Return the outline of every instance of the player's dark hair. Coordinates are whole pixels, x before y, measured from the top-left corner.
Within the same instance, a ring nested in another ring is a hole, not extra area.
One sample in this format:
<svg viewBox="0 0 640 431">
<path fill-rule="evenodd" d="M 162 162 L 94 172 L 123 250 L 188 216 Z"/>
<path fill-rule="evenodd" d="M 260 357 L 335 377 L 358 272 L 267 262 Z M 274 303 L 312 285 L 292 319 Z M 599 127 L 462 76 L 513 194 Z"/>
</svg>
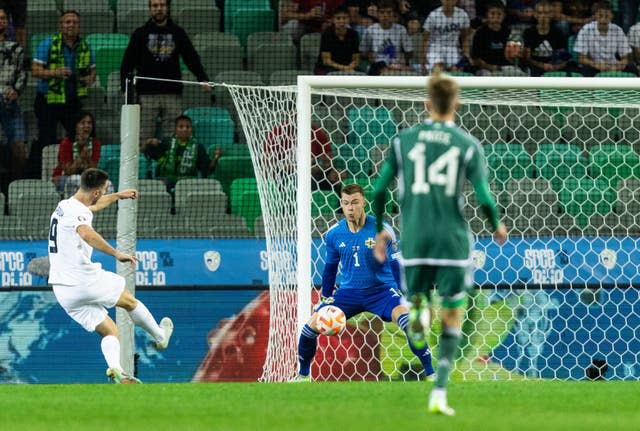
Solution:
<svg viewBox="0 0 640 431">
<path fill-rule="evenodd" d="M 76 139 L 76 128 L 77 124 L 81 122 L 85 117 L 89 117 L 91 121 L 92 125 L 92 130 L 90 134 L 91 139 L 96 137 L 96 125 L 94 115 L 88 111 L 80 110 L 74 117 L 73 122 L 73 126 L 69 132 L 69 138 L 73 143 Z"/>
<path fill-rule="evenodd" d="M 487 15 L 488 13 L 491 9 L 499 9 L 503 11 L 504 12 L 506 12 L 506 7 L 502 1 L 498 0 L 492 0 L 487 3 L 486 7 L 486 11 Z"/>
<path fill-rule="evenodd" d="M 366 196 L 365 195 L 363 187 L 358 184 L 354 183 L 350 184 L 349 184 L 342 187 L 340 194 L 351 195 L 358 193 L 360 193 L 362 196 Z"/>
<path fill-rule="evenodd" d="M 437 114 L 444 115 L 454 110 L 458 92 L 458 86 L 456 82 L 449 78 L 444 76 L 439 72 L 435 72 L 428 81 L 427 88 L 427 94 L 433 108 Z"/>
<path fill-rule="evenodd" d="M 189 116 L 185 115 L 180 115 L 176 117 L 174 121 L 174 127 L 177 126 L 178 122 L 183 120 L 187 121 L 191 124 L 193 123 L 191 118 Z"/>
<path fill-rule="evenodd" d="M 81 182 L 80 186 L 83 191 L 89 191 L 94 190 L 98 188 L 103 187 L 109 178 L 108 173 L 103 170 L 96 168 L 87 168 L 81 175 Z"/>
</svg>

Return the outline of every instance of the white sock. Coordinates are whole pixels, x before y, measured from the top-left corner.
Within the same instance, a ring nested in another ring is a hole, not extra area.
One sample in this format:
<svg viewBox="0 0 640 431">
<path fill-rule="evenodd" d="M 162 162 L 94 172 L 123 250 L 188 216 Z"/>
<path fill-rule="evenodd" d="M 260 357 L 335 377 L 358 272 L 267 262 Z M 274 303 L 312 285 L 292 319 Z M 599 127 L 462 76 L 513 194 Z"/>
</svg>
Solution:
<svg viewBox="0 0 640 431">
<path fill-rule="evenodd" d="M 446 389 L 442 388 L 433 388 L 431 392 L 430 398 L 433 400 L 439 400 L 437 401 L 444 400 L 446 404 L 447 396 L 447 394 Z"/>
<path fill-rule="evenodd" d="M 101 350 L 109 368 L 113 368 L 117 369 L 122 370 L 120 359 L 120 343 L 118 338 L 112 335 L 108 335 L 103 337 L 101 341 Z"/>
<path fill-rule="evenodd" d="M 138 304 L 135 309 L 128 313 L 134 323 L 139 326 L 158 341 L 162 341 L 164 338 L 164 331 L 158 324 L 146 306 L 142 302 L 138 300 Z"/>
</svg>

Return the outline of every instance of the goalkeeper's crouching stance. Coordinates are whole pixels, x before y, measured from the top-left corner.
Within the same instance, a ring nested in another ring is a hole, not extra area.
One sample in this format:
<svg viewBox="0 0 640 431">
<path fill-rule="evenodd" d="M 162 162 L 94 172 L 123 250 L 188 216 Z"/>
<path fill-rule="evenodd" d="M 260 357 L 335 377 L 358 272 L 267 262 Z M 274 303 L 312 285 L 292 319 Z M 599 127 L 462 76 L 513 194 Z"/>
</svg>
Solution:
<svg viewBox="0 0 640 431">
<path fill-rule="evenodd" d="M 341 189 L 341 205 L 345 218 L 329 228 L 325 236 L 326 257 L 322 280 L 322 300 L 301 332 L 298 346 L 299 374 L 295 380 L 310 380 L 310 366 L 316 352 L 318 332 L 316 324 L 317 310 L 327 305 L 337 306 L 344 312 L 347 319 L 363 312 L 371 312 L 386 322 L 395 322 L 406 334 L 408 327 L 409 311 L 400 292 L 399 285 L 400 268 L 396 256 L 397 246 L 394 239 L 386 245 L 385 252 L 388 257 L 384 263 L 377 262 L 373 253 L 375 245 L 376 229 L 375 217 L 365 214 L 366 201 L 362 187 L 357 184 L 348 184 Z M 426 342 L 416 345 L 408 339 L 410 348 L 423 365 L 424 373 L 429 378 L 434 372 L 431 361 L 431 353 Z M 339 263 L 342 265 L 342 282 L 339 289 L 334 290 Z M 383 227 L 391 238 L 395 238 L 392 228 L 386 222 Z"/>
</svg>

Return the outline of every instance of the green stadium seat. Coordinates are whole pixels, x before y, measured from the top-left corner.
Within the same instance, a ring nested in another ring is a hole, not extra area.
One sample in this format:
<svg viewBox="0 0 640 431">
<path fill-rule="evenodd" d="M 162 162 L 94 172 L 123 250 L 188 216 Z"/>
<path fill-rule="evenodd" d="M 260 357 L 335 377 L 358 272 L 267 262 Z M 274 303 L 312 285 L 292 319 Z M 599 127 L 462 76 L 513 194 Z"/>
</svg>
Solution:
<svg viewBox="0 0 640 431">
<path fill-rule="evenodd" d="M 583 228 L 588 226 L 590 218 L 596 213 L 604 216 L 612 211 L 616 196 L 615 190 L 609 186 L 608 182 L 600 180 L 595 180 L 591 178 L 566 178 L 559 192 L 559 199 L 562 209 L 568 214 L 574 217 L 577 225 Z"/>
<path fill-rule="evenodd" d="M 550 181 L 554 190 L 558 191 L 567 179 L 578 179 L 586 177 L 586 164 L 581 150 L 575 146 L 570 144 L 541 144 L 535 156 L 536 169 L 539 176 Z"/>
<path fill-rule="evenodd" d="M 10 183 L 8 189 L 8 198 L 9 214 L 16 217 L 20 221 L 20 225 L 24 227 L 26 235 L 33 239 L 45 239 L 48 237 L 49 221 L 51 214 L 55 209 L 60 199 L 60 194 L 56 192 L 55 187 L 50 180 L 24 179 L 26 180 L 16 180 Z"/>
<path fill-rule="evenodd" d="M 117 32 L 129 35 L 133 33 L 136 29 L 146 22 L 149 18 L 149 11 L 147 5 L 138 1 L 134 7 L 126 10 L 118 8 L 116 21 L 117 23 Z"/>
<path fill-rule="evenodd" d="M 223 155 L 218 161 L 216 168 L 213 174 L 213 178 L 218 180 L 222 186 L 223 191 L 229 195 L 231 184 L 235 178 L 245 178 L 254 177 L 253 165 L 250 157 L 241 157 L 227 156 Z"/>
<path fill-rule="evenodd" d="M 271 10 L 271 5 L 269 0 L 225 0 L 224 7 L 224 32 L 230 32 L 233 27 L 233 18 L 237 10 L 244 8 L 253 8 L 259 10 Z"/>
<path fill-rule="evenodd" d="M 125 48 L 128 46 L 130 38 L 128 35 L 120 33 L 90 33 L 86 38 L 87 42 L 93 50 L 104 47 L 119 48 Z"/>
<path fill-rule="evenodd" d="M 206 147 L 218 144 L 229 144 L 234 142 L 234 123 L 230 118 L 210 117 L 199 117 L 198 119 L 193 121 L 193 132 L 195 139 Z"/>
<path fill-rule="evenodd" d="M 275 71 L 270 75 L 269 80 L 269 84 L 273 86 L 280 86 L 297 85 L 297 77 L 300 75 L 307 75 L 309 72 L 305 70 L 300 70 L 293 69 L 289 70 L 279 70 Z"/>
<path fill-rule="evenodd" d="M 198 121 L 205 120 L 209 118 L 222 119 L 231 119 L 228 109 L 217 107 L 206 107 L 192 107 L 185 110 L 183 114 L 190 117 L 193 122 Z"/>
<path fill-rule="evenodd" d="M 483 148 L 489 170 L 490 181 L 497 185 L 499 190 L 503 190 L 507 181 L 516 179 L 520 179 L 533 176 L 533 165 L 531 157 L 522 145 L 518 144 L 485 144 Z"/>
<path fill-rule="evenodd" d="M 236 35 L 229 33 L 208 31 L 206 32 L 196 34 L 192 41 L 194 46 L 199 53 L 205 48 L 209 46 L 224 46 L 241 48 L 241 43 Z"/>
<path fill-rule="evenodd" d="M 284 45 L 292 45 L 293 41 L 290 35 L 283 33 L 271 31 L 261 31 L 252 33 L 247 36 L 247 51 L 250 52 L 259 49 L 263 45 L 281 44 Z"/>
<path fill-rule="evenodd" d="M 175 192 L 176 206 L 184 205 L 181 199 L 186 197 L 189 193 L 198 192 L 223 192 L 220 182 L 211 178 L 185 178 L 177 181 L 175 188 Z"/>
<path fill-rule="evenodd" d="M 119 160 L 120 154 L 120 149 L 121 149 L 120 145 L 116 145 L 110 144 L 112 145 L 101 145 L 101 152 L 100 159 L 98 164 L 98 168 L 102 169 L 106 169 L 107 164 L 107 160 L 111 158 L 118 158 Z"/>
<path fill-rule="evenodd" d="M 309 33 L 302 36 L 300 42 L 301 68 L 308 73 L 312 73 L 313 72 L 319 56 L 320 52 L 321 33 Z"/>
<path fill-rule="evenodd" d="M 582 73 L 576 72 L 556 71 L 547 71 L 549 72 L 545 72 L 541 75 L 544 77 L 583 77 Z"/>
<path fill-rule="evenodd" d="M 632 177 L 640 171 L 640 156 L 636 153 L 630 145 L 618 144 L 601 144 L 590 149 L 589 154 L 589 173 L 592 178 L 605 180 L 613 189 L 617 188 L 617 183 L 621 180 Z"/>
<path fill-rule="evenodd" d="M 266 82 L 274 71 L 285 69 L 294 69 L 296 66 L 296 47 L 292 44 L 278 43 L 264 43 L 248 51 L 248 69 L 256 72 L 261 76 L 262 80 Z"/>
<path fill-rule="evenodd" d="M 138 198 L 137 223 L 138 234 L 140 237 L 153 238 L 164 236 L 164 226 L 168 224 L 171 216 L 172 198 L 170 194 L 166 190 L 160 191 L 152 191 L 141 193 Z"/>
<path fill-rule="evenodd" d="M 44 181 L 50 181 L 52 177 L 52 173 L 58 163 L 59 144 L 52 144 L 44 147 L 42 151 L 42 158 L 41 179 Z"/>
<path fill-rule="evenodd" d="M 232 48 L 228 45 L 211 44 L 204 48 L 199 52 L 203 66 L 209 77 L 214 77 L 223 72 L 239 70 L 243 70 L 243 59 L 244 55 L 241 49 Z"/>
<path fill-rule="evenodd" d="M 348 130 L 348 143 L 353 146 L 362 146 L 368 150 L 377 144 L 388 144 L 397 132 L 397 124 L 391 113 L 386 107 L 382 106 L 375 108 L 368 106 L 349 109 L 347 114 L 349 123 Z"/>
<path fill-rule="evenodd" d="M 638 76 L 634 74 L 629 72 L 619 71 L 603 71 L 596 74 L 595 77 L 608 78 L 637 78 Z"/>
<path fill-rule="evenodd" d="M 220 31 L 220 10 L 209 2 L 208 2 L 207 6 L 200 6 L 196 5 L 186 6 L 188 5 L 181 6 L 179 5 L 177 10 L 172 3 L 172 10 L 177 11 L 176 18 L 176 22 L 184 28 L 190 35 L 194 35 L 198 33 Z"/>
<path fill-rule="evenodd" d="M 246 47 L 247 43 L 247 38 L 251 33 L 274 31 L 275 13 L 272 9 L 256 9 L 244 7 L 231 13 L 231 26 L 229 30 L 224 30 L 235 34 L 239 38 L 241 45 Z"/>
<path fill-rule="evenodd" d="M 229 144 L 218 144 L 212 145 L 208 147 L 208 153 L 211 158 L 215 155 L 215 151 L 219 149 L 222 156 L 241 157 L 250 157 L 250 151 L 248 145 L 244 144 L 231 143 Z"/>
<path fill-rule="evenodd" d="M 122 60 L 126 47 L 118 47 L 104 46 L 95 50 L 96 66 L 98 78 L 102 86 L 106 88 L 108 81 L 109 74 L 115 71 L 119 71 Z"/>
<path fill-rule="evenodd" d="M 260 204 L 260 199 L 258 191 L 245 191 L 233 200 L 231 202 L 231 210 L 232 214 L 242 217 L 245 219 L 247 225 L 253 229 L 254 225 L 254 220 L 262 215 L 262 212 Z"/>
</svg>

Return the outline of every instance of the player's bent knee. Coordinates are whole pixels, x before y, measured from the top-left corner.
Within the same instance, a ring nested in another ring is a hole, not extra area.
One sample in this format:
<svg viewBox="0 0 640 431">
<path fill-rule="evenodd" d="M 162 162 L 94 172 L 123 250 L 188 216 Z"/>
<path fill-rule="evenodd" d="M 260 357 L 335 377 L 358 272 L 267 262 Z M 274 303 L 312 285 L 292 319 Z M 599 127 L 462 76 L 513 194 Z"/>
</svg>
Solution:
<svg viewBox="0 0 640 431">
<path fill-rule="evenodd" d="M 116 305 L 126 310 L 127 311 L 131 311 L 135 309 L 138 303 L 137 299 L 127 290 L 125 289 L 120 296 Z"/>
</svg>

